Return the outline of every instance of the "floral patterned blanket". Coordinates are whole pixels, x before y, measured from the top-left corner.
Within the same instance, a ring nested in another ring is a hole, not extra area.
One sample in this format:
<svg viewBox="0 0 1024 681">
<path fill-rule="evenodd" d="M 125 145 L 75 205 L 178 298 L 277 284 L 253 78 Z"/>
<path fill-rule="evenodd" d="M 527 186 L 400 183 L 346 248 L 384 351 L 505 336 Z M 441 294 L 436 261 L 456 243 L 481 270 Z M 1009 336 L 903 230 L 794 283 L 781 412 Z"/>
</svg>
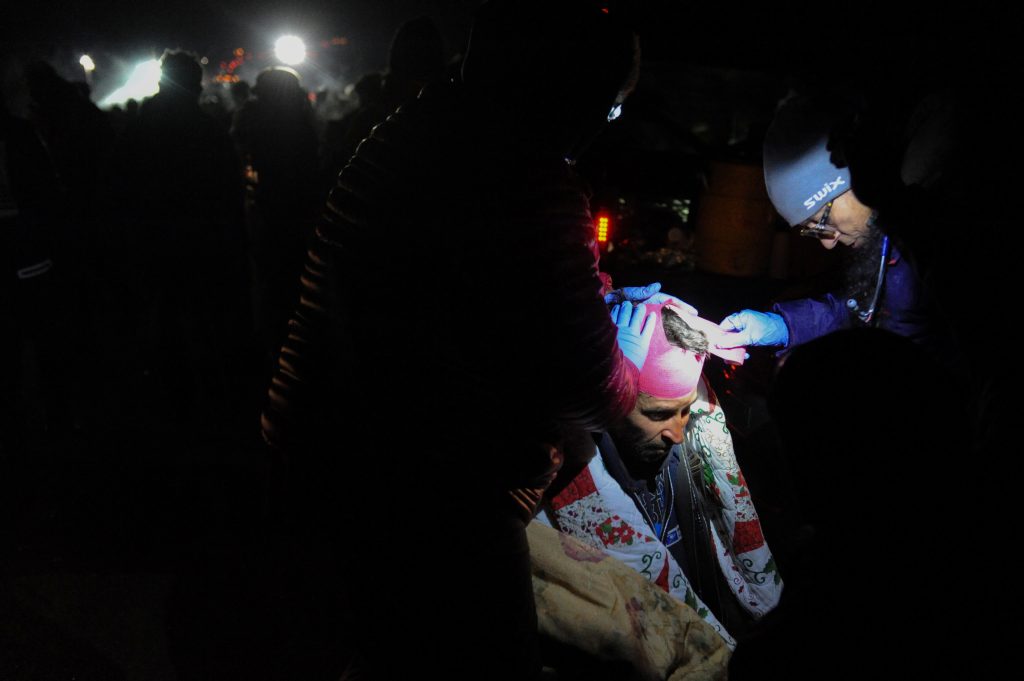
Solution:
<svg viewBox="0 0 1024 681">
<path fill-rule="evenodd" d="M 603 660 L 627 661 L 634 672 L 629 678 L 647 681 L 724 681 L 731 652 L 724 640 L 692 610 L 645 579 L 635 571 L 601 551 L 540 523 L 531 523 L 527 529 L 531 555 L 534 593 L 540 633 Z"/>
</svg>

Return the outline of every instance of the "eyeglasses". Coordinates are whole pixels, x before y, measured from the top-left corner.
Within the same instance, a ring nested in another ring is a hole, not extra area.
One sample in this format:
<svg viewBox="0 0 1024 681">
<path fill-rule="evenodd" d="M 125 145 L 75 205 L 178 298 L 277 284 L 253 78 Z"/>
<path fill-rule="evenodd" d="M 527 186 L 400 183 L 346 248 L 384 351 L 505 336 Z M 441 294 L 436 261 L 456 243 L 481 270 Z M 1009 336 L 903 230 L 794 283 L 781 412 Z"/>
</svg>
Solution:
<svg viewBox="0 0 1024 681">
<path fill-rule="evenodd" d="M 831 201 L 826 204 L 821 218 L 813 225 L 802 224 L 798 226 L 800 236 L 808 236 L 823 240 L 835 238 L 838 234 L 838 230 L 833 226 L 828 223 L 830 216 L 832 205 Z"/>
</svg>

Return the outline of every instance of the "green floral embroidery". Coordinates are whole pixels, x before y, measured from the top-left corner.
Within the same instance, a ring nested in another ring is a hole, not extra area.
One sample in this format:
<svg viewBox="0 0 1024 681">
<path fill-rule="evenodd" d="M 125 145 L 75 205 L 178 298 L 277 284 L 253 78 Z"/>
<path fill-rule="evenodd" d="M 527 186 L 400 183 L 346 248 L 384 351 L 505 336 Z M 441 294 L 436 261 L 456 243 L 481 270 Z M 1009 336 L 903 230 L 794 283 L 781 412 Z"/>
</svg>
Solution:
<svg viewBox="0 0 1024 681">
<path fill-rule="evenodd" d="M 772 577 L 773 583 L 777 585 L 781 582 L 781 578 L 779 574 L 773 558 L 770 559 L 764 566 L 763 570 L 755 570 L 753 560 L 749 558 L 744 558 L 741 561 L 745 578 L 748 582 L 759 585 L 764 585 L 767 581 L 770 574 Z"/>
<path fill-rule="evenodd" d="M 776 585 L 780 584 L 782 580 L 777 568 L 775 564 L 774 558 L 771 558 L 765 566 L 765 573 L 774 573 L 774 584 Z"/>
<path fill-rule="evenodd" d="M 650 568 L 655 560 L 662 560 L 663 554 L 659 551 L 657 551 L 653 554 L 644 554 L 642 557 L 643 568 L 639 571 L 643 574 L 650 580 L 654 581 L 655 577 L 651 572 Z"/>
<path fill-rule="evenodd" d="M 722 410 L 718 410 L 711 415 L 710 418 L 712 420 L 717 424 L 721 426 L 722 433 L 728 435 L 730 434 L 729 428 L 728 428 L 724 412 Z"/>
</svg>

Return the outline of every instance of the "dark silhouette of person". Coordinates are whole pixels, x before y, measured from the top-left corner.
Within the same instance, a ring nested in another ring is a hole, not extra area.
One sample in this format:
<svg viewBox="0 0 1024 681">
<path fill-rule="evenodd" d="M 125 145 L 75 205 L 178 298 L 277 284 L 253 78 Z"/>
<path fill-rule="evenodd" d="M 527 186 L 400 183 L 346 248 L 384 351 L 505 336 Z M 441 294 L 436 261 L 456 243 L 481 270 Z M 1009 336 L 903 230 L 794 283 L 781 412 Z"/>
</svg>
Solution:
<svg viewBox="0 0 1024 681">
<path fill-rule="evenodd" d="M 75 206 L 73 227 L 68 227 L 67 248 L 81 258 L 80 254 L 90 252 L 96 242 L 99 214 L 98 184 L 103 176 L 104 165 L 113 145 L 113 130 L 106 115 L 95 106 L 79 86 L 60 77 L 51 65 L 44 61 L 34 61 L 25 66 L 25 80 L 31 100 L 30 116 L 46 145 L 61 184 L 68 193 L 71 203 Z"/>
<path fill-rule="evenodd" d="M 281 460 L 283 541 L 294 584 L 311 585 L 302 568 L 333 575 L 322 587 L 324 607 L 346 618 L 336 631 L 358 670 L 386 679 L 439 672 L 449 678 L 536 678 L 540 668 L 525 527 L 540 496 L 519 492 L 544 490 L 560 464 L 563 433 L 570 427 L 597 430 L 631 410 L 636 398 L 636 366 L 615 348 L 617 334 L 601 295 L 587 195 L 570 162 L 601 129 L 635 83 L 639 47 L 624 15 L 598 2 L 497 1 L 483 5 L 474 26 L 460 81 L 429 86 L 375 129 L 336 180 L 303 272 L 303 286 L 272 383 L 263 422 L 266 437 Z M 528 102 L 507 93 L 526 91 L 532 95 Z"/>
<path fill-rule="evenodd" d="M 105 274 L 106 260 L 102 245 L 107 222 L 103 201 L 103 180 L 114 137 L 113 129 L 107 116 L 91 102 L 82 87 L 59 76 L 49 63 L 38 60 L 27 64 L 23 72 L 30 99 L 30 118 L 44 143 L 56 175 L 55 189 L 66 196 L 68 210 L 51 232 L 51 246 L 55 262 L 60 262 L 59 277 L 66 285 L 62 288 L 71 327 L 75 330 L 67 347 L 69 360 L 66 384 L 73 395 L 73 420 L 80 425 L 89 419 L 90 401 L 83 386 L 95 379 L 92 357 L 102 342 L 102 329 L 94 323 L 104 302 L 100 284 Z"/>
<path fill-rule="evenodd" d="M 986 647 L 995 600 L 977 598 L 987 592 L 985 568 L 976 558 L 991 548 L 983 539 L 985 526 L 999 519 L 989 518 L 984 488 L 970 479 L 968 404 L 956 378 L 922 346 L 894 333 L 876 329 L 854 329 L 830 334 L 793 350 L 776 377 L 769 400 L 794 484 L 796 506 L 803 521 L 803 538 L 786 567 L 787 588 L 779 609 L 767 617 L 761 636 L 742 642 L 730 662 L 730 678 L 857 679 L 875 675 L 949 678 L 990 665 L 976 654 Z M 936 642 L 956 640 L 955 644 L 937 654 Z"/>
<path fill-rule="evenodd" d="M 202 70 L 194 54 L 170 50 L 163 55 L 160 91 L 141 105 L 138 117 L 120 142 L 114 174 L 116 204 L 121 208 L 121 246 L 126 260 L 139 264 L 130 275 L 142 297 L 135 302 L 145 310 L 139 323 L 152 325 L 150 366 L 156 369 L 172 404 L 172 412 L 190 418 L 201 418 L 210 426 L 229 409 L 231 392 L 236 389 L 237 357 L 246 356 L 244 339 L 250 335 L 244 236 L 242 220 L 243 190 L 240 165 L 227 131 L 198 107 Z"/>
<path fill-rule="evenodd" d="M 361 89 L 359 107 L 336 126 L 329 134 L 332 141 L 329 151 L 328 179 L 331 183 L 347 162 L 358 145 L 374 127 L 401 105 L 415 98 L 425 85 L 444 76 L 446 66 L 443 41 L 437 27 L 429 17 L 422 16 L 402 24 L 396 33 L 390 48 L 388 69 L 380 78 L 379 91 L 375 91 L 375 80 L 372 73 L 359 82 Z"/>
<path fill-rule="evenodd" d="M 18 452 L 26 442 L 26 424 L 37 421 L 45 428 L 57 431 L 73 426 L 72 394 L 75 371 L 72 361 L 73 320 L 69 307 L 74 299 L 68 289 L 73 283 L 59 273 L 60 259 L 56 257 L 53 244 L 64 227 L 67 215 L 64 195 L 44 145 L 30 122 L 12 115 L 0 97 L 0 258 L 0 338 L 10 365 L 3 375 L 0 445 L 7 453 Z M 42 414 L 37 416 L 28 407 L 37 391 L 41 400 Z M 26 344 L 31 346 L 33 370 L 28 372 L 23 365 Z"/>
<path fill-rule="evenodd" d="M 235 113 L 231 132 L 240 154 L 248 169 L 249 199 L 247 217 L 253 268 L 256 326 L 269 361 L 273 359 L 284 337 L 288 316 L 294 304 L 302 262 L 323 197 L 318 182 L 318 143 L 311 107 L 297 73 L 288 67 L 272 67 L 260 73 L 252 90 L 253 98 L 245 102 Z"/>
</svg>

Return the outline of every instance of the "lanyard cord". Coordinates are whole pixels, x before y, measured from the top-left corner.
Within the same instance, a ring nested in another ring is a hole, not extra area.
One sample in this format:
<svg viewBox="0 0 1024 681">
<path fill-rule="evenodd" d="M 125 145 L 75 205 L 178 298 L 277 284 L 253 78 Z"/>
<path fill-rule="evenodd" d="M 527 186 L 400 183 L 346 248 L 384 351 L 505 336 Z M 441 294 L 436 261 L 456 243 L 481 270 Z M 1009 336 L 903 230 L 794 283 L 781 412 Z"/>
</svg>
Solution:
<svg viewBox="0 0 1024 681">
<path fill-rule="evenodd" d="M 858 312 L 858 316 L 864 323 L 869 324 L 873 321 L 874 316 L 880 297 L 881 292 L 884 282 L 886 268 L 889 257 L 889 237 L 884 235 L 881 250 L 881 255 L 878 274 L 874 291 L 869 309 Z"/>
<path fill-rule="evenodd" d="M 886 269 L 889 258 L 890 250 L 889 236 L 883 235 L 878 272 L 870 305 L 867 310 L 858 310 L 859 306 L 856 298 L 851 298 L 846 301 L 846 305 L 851 312 L 856 312 L 859 320 L 866 324 L 872 324 L 879 301 L 884 282 Z M 872 212 L 866 224 L 868 229 L 873 229 L 877 218 L 877 212 Z"/>
</svg>

